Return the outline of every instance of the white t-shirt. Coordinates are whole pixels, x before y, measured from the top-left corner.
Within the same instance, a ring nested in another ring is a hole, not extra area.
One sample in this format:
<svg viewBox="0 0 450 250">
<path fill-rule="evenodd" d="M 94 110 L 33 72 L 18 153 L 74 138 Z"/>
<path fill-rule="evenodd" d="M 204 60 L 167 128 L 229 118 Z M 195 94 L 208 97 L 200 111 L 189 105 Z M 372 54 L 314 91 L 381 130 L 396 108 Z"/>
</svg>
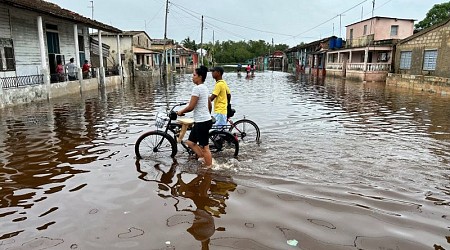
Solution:
<svg viewBox="0 0 450 250">
<path fill-rule="evenodd" d="M 67 63 L 68 75 L 71 76 L 75 77 L 76 75 L 77 68 L 75 64 L 73 63 L 69 63 L 68 65 Z"/>
<path fill-rule="evenodd" d="M 192 92 L 192 96 L 196 96 L 199 98 L 197 103 L 193 111 L 193 117 L 195 122 L 203 122 L 207 121 L 211 119 L 211 116 L 209 111 L 208 106 L 209 91 L 205 84 L 201 84 L 193 87 Z"/>
</svg>

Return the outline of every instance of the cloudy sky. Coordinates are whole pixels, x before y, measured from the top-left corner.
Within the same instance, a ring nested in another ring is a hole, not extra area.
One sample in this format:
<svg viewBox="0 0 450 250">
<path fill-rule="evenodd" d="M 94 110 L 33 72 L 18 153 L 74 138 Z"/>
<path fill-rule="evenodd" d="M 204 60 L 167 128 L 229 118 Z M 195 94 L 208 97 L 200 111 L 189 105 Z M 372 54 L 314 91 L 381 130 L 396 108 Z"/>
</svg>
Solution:
<svg viewBox="0 0 450 250">
<path fill-rule="evenodd" d="M 168 18 L 167 37 L 180 42 L 187 37 L 189 37 L 199 43 L 201 39 L 201 16 L 204 15 L 203 41 L 207 43 L 216 40 L 222 41 L 231 40 L 235 41 L 246 40 L 263 40 L 277 44 L 283 43 L 293 47 L 301 42 L 309 42 L 333 35 L 345 37 L 345 26 L 372 16 L 372 0 L 243 0 L 170 0 Z M 113 26 L 123 30 L 145 30 L 151 38 L 163 38 L 164 32 L 165 0 L 47 0 L 59 5 L 63 8 L 71 10 L 87 17 L 92 17 L 92 3 L 94 8 L 94 19 Z M 446 2 L 441 0 L 375 0 L 374 16 L 382 16 L 422 20 L 428 11 L 435 4 Z"/>
</svg>

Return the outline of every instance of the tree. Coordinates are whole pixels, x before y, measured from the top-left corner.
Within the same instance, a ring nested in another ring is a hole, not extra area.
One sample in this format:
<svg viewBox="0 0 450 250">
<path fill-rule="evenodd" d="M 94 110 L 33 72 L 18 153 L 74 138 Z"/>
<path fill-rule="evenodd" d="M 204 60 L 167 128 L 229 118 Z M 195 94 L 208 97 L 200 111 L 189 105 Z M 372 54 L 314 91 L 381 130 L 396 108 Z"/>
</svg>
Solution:
<svg viewBox="0 0 450 250">
<path fill-rule="evenodd" d="M 415 25 L 416 31 L 420 31 L 421 30 L 442 22 L 446 20 L 450 17 L 450 2 L 446 2 L 448 3 L 436 4 L 429 10 L 424 19 Z"/>
<path fill-rule="evenodd" d="M 188 37 L 183 40 L 182 41 L 183 46 L 189 49 L 196 51 L 198 48 L 195 42 L 195 40 L 190 41 L 190 37 Z"/>
</svg>

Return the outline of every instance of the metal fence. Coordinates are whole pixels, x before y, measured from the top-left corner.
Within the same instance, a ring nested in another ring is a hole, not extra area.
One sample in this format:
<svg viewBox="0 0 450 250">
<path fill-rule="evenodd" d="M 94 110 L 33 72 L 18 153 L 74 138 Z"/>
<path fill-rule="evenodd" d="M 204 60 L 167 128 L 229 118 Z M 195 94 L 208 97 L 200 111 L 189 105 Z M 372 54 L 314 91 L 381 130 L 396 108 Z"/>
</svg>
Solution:
<svg viewBox="0 0 450 250">
<path fill-rule="evenodd" d="M 44 84 L 44 75 L 28 75 L 30 76 L 26 76 L 8 77 L 0 78 L 0 86 L 4 89 L 16 88 L 35 85 L 39 85 Z"/>
</svg>

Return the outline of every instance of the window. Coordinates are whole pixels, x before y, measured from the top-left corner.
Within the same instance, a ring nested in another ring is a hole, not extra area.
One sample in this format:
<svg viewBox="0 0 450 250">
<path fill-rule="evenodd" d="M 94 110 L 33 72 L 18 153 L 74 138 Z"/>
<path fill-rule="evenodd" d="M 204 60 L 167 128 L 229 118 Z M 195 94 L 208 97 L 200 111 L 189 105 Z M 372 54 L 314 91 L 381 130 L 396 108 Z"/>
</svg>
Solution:
<svg viewBox="0 0 450 250">
<path fill-rule="evenodd" d="M 423 71 L 424 70 L 435 70 L 436 66 L 437 58 L 437 54 L 438 54 L 437 50 L 425 50 L 424 55 Z"/>
<path fill-rule="evenodd" d="M 364 25 L 364 28 L 363 35 L 367 35 L 367 25 Z"/>
<path fill-rule="evenodd" d="M 392 25 L 391 28 L 391 37 L 399 35 L 398 34 L 398 30 L 399 26 L 397 25 Z"/>
<path fill-rule="evenodd" d="M 411 60 L 412 52 L 410 51 L 402 51 L 400 54 L 400 69 L 410 69 L 411 67 Z"/>
<path fill-rule="evenodd" d="M 46 34 L 47 38 L 47 47 L 48 53 L 56 54 L 60 54 L 59 35 L 58 33 L 48 31 Z"/>
<path fill-rule="evenodd" d="M 353 29 L 350 29 L 350 40 L 354 39 L 353 38 Z"/>
<path fill-rule="evenodd" d="M 12 39 L 6 39 L 0 38 L 0 71 L 14 71 L 15 69 L 14 50 L 13 43 Z"/>
</svg>

